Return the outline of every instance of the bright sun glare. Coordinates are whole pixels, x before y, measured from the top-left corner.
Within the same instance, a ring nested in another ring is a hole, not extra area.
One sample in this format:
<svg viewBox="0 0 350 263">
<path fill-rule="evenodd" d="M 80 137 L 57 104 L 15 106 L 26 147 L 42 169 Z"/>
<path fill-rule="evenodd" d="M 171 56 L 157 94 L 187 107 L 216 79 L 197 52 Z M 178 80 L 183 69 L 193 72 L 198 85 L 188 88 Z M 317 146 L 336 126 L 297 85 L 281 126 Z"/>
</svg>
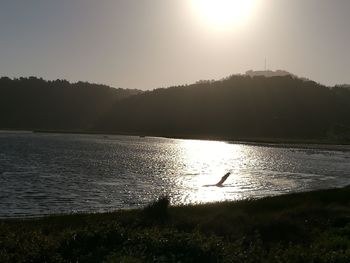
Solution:
<svg viewBox="0 0 350 263">
<path fill-rule="evenodd" d="M 192 0 L 193 6 L 196 11 L 201 16 L 212 26 L 220 28 L 226 28 L 243 23 L 246 18 L 252 13 L 253 9 L 256 5 L 257 0 Z"/>
</svg>

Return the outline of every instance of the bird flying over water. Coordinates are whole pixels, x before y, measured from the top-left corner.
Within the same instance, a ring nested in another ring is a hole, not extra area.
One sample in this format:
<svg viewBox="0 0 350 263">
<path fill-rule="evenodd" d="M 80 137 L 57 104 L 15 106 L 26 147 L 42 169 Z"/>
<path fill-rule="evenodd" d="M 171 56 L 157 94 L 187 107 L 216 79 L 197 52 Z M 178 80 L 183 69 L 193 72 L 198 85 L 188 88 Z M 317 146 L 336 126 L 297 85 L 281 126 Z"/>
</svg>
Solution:
<svg viewBox="0 0 350 263">
<path fill-rule="evenodd" d="M 212 186 L 223 187 L 223 183 L 226 181 L 229 176 L 230 176 L 231 172 L 227 172 L 220 180 L 218 183 L 210 185 L 204 185 L 205 187 Z"/>
<path fill-rule="evenodd" d="M 221 187 L 222 187 L 223 184 L 227 179 L 231 173 L 232 172 L 227 172 L 229 173 L 226 173 L 216 185 L 216 186 Z"/>
</svg>

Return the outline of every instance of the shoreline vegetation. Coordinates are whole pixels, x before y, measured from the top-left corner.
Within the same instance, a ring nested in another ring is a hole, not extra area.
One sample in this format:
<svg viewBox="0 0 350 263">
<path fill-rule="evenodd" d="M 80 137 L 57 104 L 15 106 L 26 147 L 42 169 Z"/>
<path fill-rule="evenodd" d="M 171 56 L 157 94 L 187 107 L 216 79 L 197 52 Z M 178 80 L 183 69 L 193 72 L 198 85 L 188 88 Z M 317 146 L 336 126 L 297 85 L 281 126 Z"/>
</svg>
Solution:
<svg viewBox="0 0 350 263">
<path fill-rule="evenodd" d="M 169 198 L 161 197 L 143 209 L 127 210 L 98 214 L 80 214 L 51 216 L 37 219 L 8 219 L 0 220 L 0 262 L 169 262 L 350 262 L 350 186 L 342 188 L 290 194 L 253 200 L 248 200 L 169 207 Z"/>
</svg>

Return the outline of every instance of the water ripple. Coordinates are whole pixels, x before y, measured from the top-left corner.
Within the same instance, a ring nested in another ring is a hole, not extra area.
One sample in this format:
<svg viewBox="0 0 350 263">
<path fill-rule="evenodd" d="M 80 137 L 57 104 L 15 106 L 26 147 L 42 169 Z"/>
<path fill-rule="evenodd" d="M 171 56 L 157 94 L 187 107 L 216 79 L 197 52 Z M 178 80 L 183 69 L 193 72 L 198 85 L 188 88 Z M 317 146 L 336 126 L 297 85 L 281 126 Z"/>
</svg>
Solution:
<svg viewBox="0 0 350 263">
<path fill-rule="evenodd" d="M 350 154 L 348 150 L 341 150 L 270 147 L 195 140 L 182 140 L 146 137 L 116 136 L 85 135 L 14 133 L 0 133 L 0 217 L 33 217 L 61 213 L 109 211 L 124 208 L 132 208 L 144 206 L 159 196 L 165 194 L 170 196 L 173 204 L 197 203 L 260 197 L 292 192 L 343 186 L 350 183 Z M 215 184 L 228 170 L 232 173 L 223 187 L 203 187 L 206 185 Z"/>
</svg>

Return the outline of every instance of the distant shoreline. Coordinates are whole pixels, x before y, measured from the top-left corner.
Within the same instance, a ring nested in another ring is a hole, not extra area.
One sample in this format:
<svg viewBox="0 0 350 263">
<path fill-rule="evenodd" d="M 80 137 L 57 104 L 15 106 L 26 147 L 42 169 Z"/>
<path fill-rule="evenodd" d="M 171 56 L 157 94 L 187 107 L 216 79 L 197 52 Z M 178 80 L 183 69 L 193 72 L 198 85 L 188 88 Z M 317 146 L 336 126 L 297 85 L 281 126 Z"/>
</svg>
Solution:
<svg viewBox="0 0 350 263">
<path fill-rule="evenodd" d="M 69 134 L 102 135 L 108 136 L 109 135 L 134 136 L 143 137 L 153 137 L 173 139 L 205 140 L 212 141 L 220 141 L 229 143 L 234 144 L 240 144 L 256 146 L 276 147 L 287 148 L 317 149 L 332 150 L 341 150 L 350 151 L 350 142 L 344 141 L 338 141 L 326 139 L 322 140 L 295 139 L 275 138 L 232 138 L 224 136 L 217 136 L 195 135 L 175 135 L 153 134 L 147 134 L 135 132 L 134 133 L 130 132 L 129 133 L 123 132 L 116 132 L 84 131 L 55 130 L 36 130 L 14 129 L 0 129 L 0 133 L 44 133 Z"/>
</svg>

